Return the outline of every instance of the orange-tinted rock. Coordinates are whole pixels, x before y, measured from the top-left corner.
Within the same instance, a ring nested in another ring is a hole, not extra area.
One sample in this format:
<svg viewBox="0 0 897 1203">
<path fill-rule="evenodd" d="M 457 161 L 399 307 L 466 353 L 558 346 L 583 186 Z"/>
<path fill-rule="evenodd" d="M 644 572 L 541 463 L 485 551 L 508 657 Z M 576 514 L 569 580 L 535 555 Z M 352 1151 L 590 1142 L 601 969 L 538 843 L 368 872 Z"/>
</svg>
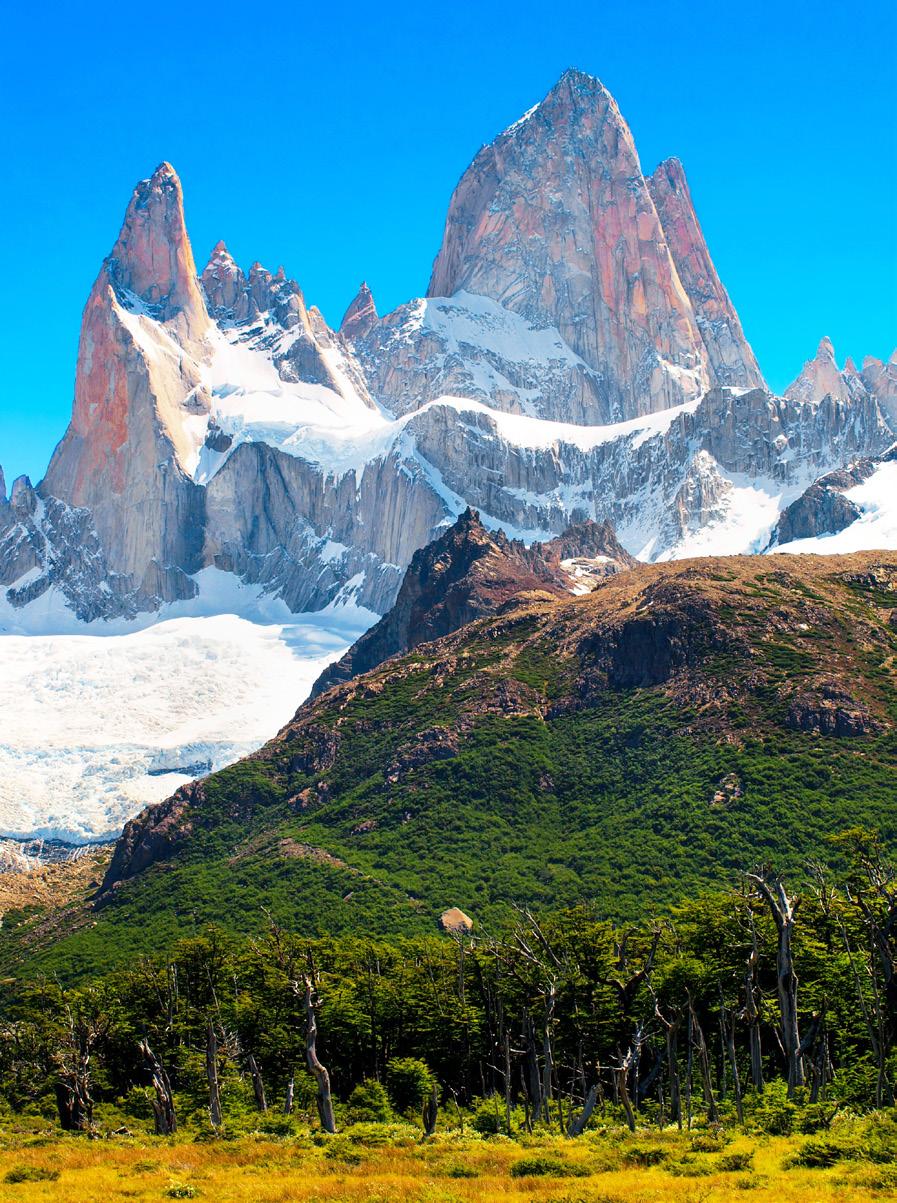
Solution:
<svg viewBox="0 0 897 1203">
<path fill-rule="evenodd" d="M 451 933 L 466 933 L 472 930 L 474 925 L 473 920 L 457 907 L 451 907 L 442 913 L 439 920 L 439 925 L 443 931 Z"/>
<path fill-rule="evenodd" d="M 677 271 L 691 303 L 707 355 L 711 381 L 716 386 L 766 387 L 754 354 L 745 337 L 737 314 L 712 262 L 694 207 L 682 164 L 674 157 L 661 163 L 647 182 Z"/>
<path fill-rule="evenodd" d="M 613 98 L 596 78 L 569 70 L 540 105 L 481 150 L 455 190 L 427 295 L 450 296 L 462 289 L 489 297 L 536 323 L 555 326 L 574 351 L 606 378 L 610 411 L 625 419 L 695 398 L 709 385 L 701 340 L 692 308 L 669 252 L 655 205 L 641 170 L 632 136 Z"/>
<path fill-rule="evenodd" d="M 346 338 L 351 341 L 357 338 L 364 338 L 373 328 L 379 320 L 373 296 L 366 282 L 362 282 L 358 292 L 343 317 L 340 327 L 340 333 Z"/>
</svg>

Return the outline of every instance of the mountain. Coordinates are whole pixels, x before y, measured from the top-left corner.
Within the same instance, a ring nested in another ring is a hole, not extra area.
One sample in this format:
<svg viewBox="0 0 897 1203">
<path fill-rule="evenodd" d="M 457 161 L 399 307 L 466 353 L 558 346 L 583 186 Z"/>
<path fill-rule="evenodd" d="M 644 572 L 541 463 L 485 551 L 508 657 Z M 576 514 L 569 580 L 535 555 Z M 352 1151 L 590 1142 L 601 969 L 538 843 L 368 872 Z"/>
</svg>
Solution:
<svg viewBox="0 0 897 1203">
<path fill-rule="evenodd" d="M 606 87 L 581 71 L 567 71 L 539 104 L 479 151 L 454 192 L 427 293 L 382 316 L 364 283 L 336 332 L 283 269 L 240 268 L 220 241 L 199 273 L 189 240 L 180 181 L 168 162 L 135 187 L 120 232 L 88 298 L 83 317 L 71 423 L 38 487 L 22 480 L 0 503 L 0 624 L 25 631 L 50 621 L 136 621 L 202 595 L 211 568 L 302 613 L 351 603 L 385 614 L 415 553 L 472 505 L 487 528 L 526 541 L 551 539 L 575 522 L 612 522 L 626 551 L 643 559 L 763 550 L 781 513 L 820 476 L 885 451 L 897 432 L 895 358 L 838 370 L 828 343 L 783 398 L 771 395 L 707 249 L 681 163 L 669 158 L 646 178 L 630 131 Z"/>
<path fill-rule="evenodd" d="M 773 854 L 779 869 L 797 871 L 829 835 L 856 824 L 878 826 L 886 840 L 894 837 L 893 783 L 897 760 L 897 554 L 876 552 L 842 557 L 739 557 L 641 565 L 607 577 L 588 595 L 562 597 L 524 591 L 514 602 L 320 694 L 254 756 L 185 787 L 127 824 L 93 904 L 74 908 L 53 934 L 67 933 L 52 957 L 78 965 L 156 945 L 209 919 L 238 930 L 258 930 L 273 917 L 302 932 L 428 930 L 450 905 L 486 924 L 515 901 L 550 909 L 589 899 L 611 916 L 661 906 L 696 884 L 727 883 L 734 872 Z M 5 957 L 8 968 L 19 940 L 40 947 L 49 931 L 40 923 L 20 928 Z"/>
<path fill-rule="evenodd" d="M 375 667 L 391 657 L 411 651 L 418 645 L 454 632 L 466 624 L 499 611 L 515 598 L 544 594 L 559 597 L 587 592 L 602 578 L 635 565 L 633 558 L 620 546 L 610 527 L 587 523 L 579 524 L 552 541 L 527 546 L 511 542 L 500 532 L 490 535 L 475 512 L 468 509 L 445 534 L 414 554 L 393 607 L 337 661 L 326 668 L 312 688 L 311 697 Z"/>
</svg>

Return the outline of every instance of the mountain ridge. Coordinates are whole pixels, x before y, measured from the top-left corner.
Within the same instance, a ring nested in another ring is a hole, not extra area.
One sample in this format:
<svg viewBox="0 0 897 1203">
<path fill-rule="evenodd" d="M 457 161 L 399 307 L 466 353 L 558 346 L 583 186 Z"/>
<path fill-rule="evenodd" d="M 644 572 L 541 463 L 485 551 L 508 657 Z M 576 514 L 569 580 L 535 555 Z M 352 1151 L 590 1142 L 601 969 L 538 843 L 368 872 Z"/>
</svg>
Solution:
<svg viewBox="0 0 897 1203">
<path fill-rule="evenodd" d="M 35 493 L 40 504 L 27 515 L 0 499 L 0 605 L 25 628 L 30 608 L 54 598 L 82 621 L 133 619 L 197 594 L 205 567 L 228 572 L 300 612 L 348 602 L 386 613 L 414 553 L 472 504 L 490 528 L 526 541 L 550 538 L 582 519 L 613 523 L 629 552 L 643 558 L 764 549 L 779 513 L 822 475 L 887 449 L 897 429 L 897 379 L 893 363 L 867 359 L 862 369 L 809 366 L 782 399 L 770 394 L 709 255 L 681 164 L 670 158 L 646 179 L 628 127 L 608 91 L 594 78 L 571 68 L 533 109 L 482 149 L 455 189 L 428 294 L 381 316 L 364 284 L 338 332 L 330 329 L 296 282 L 255 262 L 246 273 L 219 242 L 199 275 L 187 231 L 181 182 L 168 162 L 138 185 L 84 310 L 72 422 Z M 71 543 L 74 529 L 95 549 L 88 563 Z"/>
</svg>

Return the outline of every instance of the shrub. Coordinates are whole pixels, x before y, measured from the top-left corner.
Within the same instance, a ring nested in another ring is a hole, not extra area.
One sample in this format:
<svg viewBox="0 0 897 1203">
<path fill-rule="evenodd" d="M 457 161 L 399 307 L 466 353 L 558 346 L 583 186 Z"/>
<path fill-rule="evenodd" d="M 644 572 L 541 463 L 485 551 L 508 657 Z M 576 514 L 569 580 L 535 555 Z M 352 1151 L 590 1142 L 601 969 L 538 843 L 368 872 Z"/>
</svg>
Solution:
<svg viewBox="0 0 897 1203">
<path fill-rule="evenodd" d="M 534 1176 L 569 1177 L 583 1177 L 588 1175 L 588 1170 L 583 1167 L 572 1165 L 557 1158 L 549 1156 L 534 1156 L 520 1159 L 511 1166 L 511 1176 L 516 1178 Z"/>
<path fill-rule="evenodd" d="M 812 1140 L 805 1143 L 803 1147 L 796 1153 L 790 1161 L 790 1165 L 808 1168 L 827 1168 L 834 1165 L 841 1160 L 850 1159 L 856 1156 L 856 1151 L 828 1140 Z"/>
<path fill-rule="evenodd" d="M 7 1172 L 3 1179 L 5 1183 L 12 1184 L 31 1182 L 56 1181 L 59 1177 L 59 1171 L 39 1167 L 23 1166 L 17 1166 Z"/>
<path fill-rule="evenodd" d="M 752 1170 L 753 1164 L 754 1151 L 742 1151 L 727 1154 L 719 1159 L 716 1167 L 719 1171 L 726 1172 L 740 1172 Z"/>
<path fill-rule="evenodd" d="M 353 1122 L 384 1123 L 391 1121 L 392 1114 L 386 1090 L 380 1082 L 369 1080 L 360 1084 L 353 1089 L 348 1102 L 348 1113 Z"/>
<path fill-rule="evenodd" d="M 422 1060 L 414 1058 L 398 1058 L 390 1061 L 386 1068 L 386 1083 L 390 1099 L 396 1110 L 403 1113 L 420 1110 L 426 1098 L 430 1096 L 434 1083 L 434 1078 L 427 1064 Z"/>
<path fill-rule="evenodd" d="M 479 1171 L 473 1167 L 465 1164 L 456 1164 L 449 1167 L 446 1171 L 446 1176 L 453 1179 L 472 1179 L 479 1176 Z"/>
<path fill-rule="evenodd" d="M 165 1193 L 166 1197 L 176 1199 L 189 1199 L 198 1198 L 200 1191 L 195 1187 L 188 1184 L 173 1184 Z"/>
<path fill-rule="evenodd" d="M 474 1129 L 482 1135 L 497 1135 L 503 1131 L 504 1123 L 503 1107 L 498 1104 L 497 1096 L 481 1100 L 476 1108 L 472 1122 Z"/>
<path fill-rule="evenodd" d="M 723 1135 L 708 1132 L 695 1135 L 691 1140 L 691 1146 L 692 1150 L 697 1152 L 712 1153 L 720 1152 L 729 1142 L 729 1138 Z"/>
<path fill-rule="evenodd" d="M 624 1159 L 629 1164 L 641 1167 L 649 1167 L 658 1165 L 668 1157 L 668 1152 L 664 1148 L 653 1146 L 642 1147 L 636 1146 L 625 1150 Z"/>
</svg>

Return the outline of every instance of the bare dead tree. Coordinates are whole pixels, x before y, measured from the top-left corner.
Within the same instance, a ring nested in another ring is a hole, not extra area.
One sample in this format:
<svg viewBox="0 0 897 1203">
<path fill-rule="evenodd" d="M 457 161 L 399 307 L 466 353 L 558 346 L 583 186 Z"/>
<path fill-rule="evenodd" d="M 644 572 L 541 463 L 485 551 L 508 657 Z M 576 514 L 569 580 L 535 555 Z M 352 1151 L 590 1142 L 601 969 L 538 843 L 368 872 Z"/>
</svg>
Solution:
<svg viewBox="0 0 897 1203">
<path fill-rule="evenodd" d="M 253 1087 L 253 1091 L 257 1110 L 262 1113 L 267 1112 L 267 1105 L 263 1081 L 259 1067 L 253 1054 L 249 1053 L 246 1058 L 246 1062 L 250 1075 Z"/>
<path fill-rule="evenodd" d="M 209 1114 L 212 1127 L 216 1129 L 220 1128 L 222 1121 L 218 1068 L 218 1043 L 213 1024 L 210 1020 L 207 1025 L 207 1034 L 205 1058 L 205 1064 L 209 1095 Z"/>
<path fill-rule="evenodd" d="M 691 1022 L 690 1026 L 694 1045 L 697 1051 L 702 1080 L 704 1100 L 710 1122 L 715 1124 L 719 1122 L 719 1114 L 713 1090 L 709 1053 L 703 1031 L 694 1008 L 692 1000 L 689 995 L 688 1004 Z"/>
<path fill-rule="evenodd" d="M 317 1036 L 318 1032 L 316 1016 L 317 999 L 310 972 L 304 979 L 304 998 L 306 1017 L 306 1059 L 309 1070 L 314 1078 L 317 1086 L 317 1105 L 320 1122 L 325 1132 L 332 1134 L 336 1132 L 336 1127 L 329 1072 L 319 1059 L 317 1053 Z M 302 994 L 303 988 L 299 982 L 294 980 L 291 986 L 297 994 Z"/>
<path fill-rule="evenodd" d="M 736 1110 L 739 1125 L 744 1126 L 743 1095 L 736 1051 L 735 1032 L 735 1014 L 725 1003 L 721 985 L 720 987 L 721 1024 L 724 1037 L 725 1047 L 731 1067 Z"/>
<path fill-rule="evenodd" d="M 586 1096 L 583 1107 L 579 1115 L 572 1117 L 567 1129 L 567 1135 L 571 1137 L 577 1137 L 584 1131 L 594 1110 L 598 1096 L 598 1084 L 593 1084 Z"/>
<path fill-rule="evenodd" d="M 666 1056 L 670 1087 L 670 1119 L 676 1122 L 679 1129 L 682 1129 L 681 1085 L 679 1071 L 678 1037 L 683 1018 L 682 1009 L 672 1008 L 670 1015 L 664 1015 L 655 997 L 655 1015 L 664 1031 Z"/>
<path fill-rule="evenodd" d="M 632 1044 L 618 1066 L 614 1068 L 614 1079 L 619 1099 L 625 1113 L 627 1124 L 631 1132 L 636 1132 L 636 1120 L 628 1088 L 628 1078 L 639 1052 L 642 1038 L 641 1030 L 637 1030 Z"/>
<path fill-rule="evenodd" d="M 747 876 L 754 884 L 758 894 L 767 904 L 778 931 L 777 960 L 777 990 L 779 1004 L 782 1046 L 786 1057 L 788 1092 L 792 1096 L 795 1089 L 804 1085 L 805 1079 L 801 1050 L 797 1003 L 798 979 L 795 971 L 792 945 L 796 913 L 800 900 L 788 896 L 781 877 L 766 868 Z"/>
<path fill-rule="evenodd" d="M 150 1047 L 147 1040 L 143 1039 L 139 1044 L 139 1048 L 149 1071 L 155 1096 L 150 1100 L 154 1116 L 155 1134 L 164 1136 L 173 1135 L 177 1129 L 177 1124 L 172 1092 L 168 1075 L 159 1059 Z"/>
<path fill-rule="evenodd" d="M 759 1093 L 763 1091 L 763 1074 L 762 1047 L 760 1026 L 761 1014 L 759 1001 L 760 993 L 757 979 L 760 959 L 758 942 L 753 915 L 749 911 L 749 917 L 752 942 L 746 965 L 744 981 L 745 1003 L 741 1015 L 747 1024 L 749 1044 L 752 1083 L 755 1090 Z"/>
<path fill-rule="evenodd" d="M 53 1057 L 57 1074 L 55 1092 L 60 1124 L 63 1130 L 74 1131 L 90 1130 L 93 1122 L 93 1100 L 91 1094 L 91 1059 L 95 1046 L 108 1033 L 109 1021 L 105 1015 L 75 1015 L 67 1000 L 65 1005 L 66 1025 L 66 1043 Z"/>
<path fill-rule="evenodd" d="M 290 1115 L 293 1113 L 294 1103 L 295 1075 L 292 1071 L 287 1083 L 284 1105 L 284 1115 Z"/>
</svg>

